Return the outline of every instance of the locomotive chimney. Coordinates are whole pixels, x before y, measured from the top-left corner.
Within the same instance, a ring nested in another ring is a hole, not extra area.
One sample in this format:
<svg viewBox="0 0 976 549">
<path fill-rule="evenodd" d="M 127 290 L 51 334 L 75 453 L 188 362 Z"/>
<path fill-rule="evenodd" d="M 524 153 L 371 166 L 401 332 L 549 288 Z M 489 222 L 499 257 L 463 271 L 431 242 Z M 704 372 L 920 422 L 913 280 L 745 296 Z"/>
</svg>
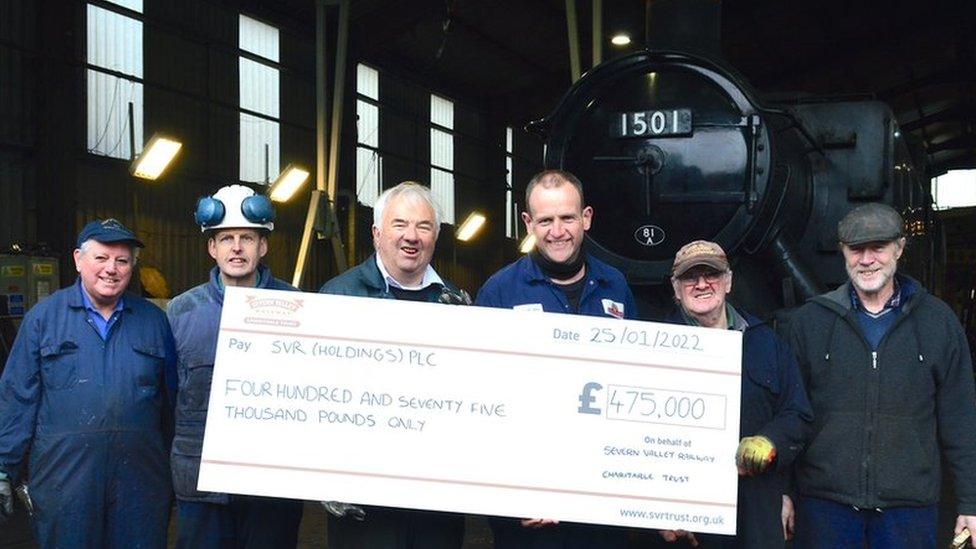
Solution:
<svg viewBox="0 0 976 549">
<path fill-rule="evenodd" d="M 713 58 L 721 58 L 721 0 L 645 0 L 645 26 L 646 44 L 649 49 L 689 51 L 706 55 Z"/>
</svg>

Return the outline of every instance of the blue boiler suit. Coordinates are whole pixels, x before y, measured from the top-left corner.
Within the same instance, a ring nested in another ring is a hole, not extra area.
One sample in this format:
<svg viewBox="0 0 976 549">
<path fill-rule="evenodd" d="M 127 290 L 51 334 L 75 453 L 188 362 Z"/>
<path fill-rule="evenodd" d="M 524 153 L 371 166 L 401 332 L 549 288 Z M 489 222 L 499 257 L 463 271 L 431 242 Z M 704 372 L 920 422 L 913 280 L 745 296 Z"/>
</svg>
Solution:
<svg viewBox="0 0 976 549">
<path fill-rule="evenodd" d="M 173 339 L 164 313 L 149 301 L 127 293 L 122 299 L 123 306 L 104 340 L 86 311 L 80 282 L 59 291 L 37 304 L 24 318 L 0 382 L 0 471 L 12 478 L 19 477 L 25 455 L 30 451 L 28 483 L 35 506 L 34 530 L 41 547 L 104 548 L 165 548 L 171 495 L 168 449 L 172 427 L 169 400 L 175 381 L 175 357 Z"/>
<path fill-rule="evenodd" d="M 565 293 L 556 286 L 530 257 L 526 256 L 505 267 L 490 277 L 478 293 L 475 304 L 481 306 L 534 310 L 549 312 L 634 319 L 637 313 L 634 297 L 621 272 L 591 256 L 586 257 L 586 276 L 577 311 L 572 310 Z M 518 519 L 493 517 L 488 520 L 494 535 L 494 546 L 498 549 L 622 549 L 628 546 L 627 528 L 573 523 L 565 523 L 537 529 L 522 527 Z"/>
<path fill-rule="evenodd" d="M 210 547 L 295 548 L 303 510 L 303 501 L 197 491 L 197 485 L 224 292 L 218 267 L 212 267 L 209 282 L 196 286 L 170 301 L 167 313 L 176 341 L 178 354 L 179 394 L 176 411 L 176 428 L 172 451 L 172 472 L 178 513 L 176 546 L 196 549 Z M 272 276 L 269 269 L 261 263 L 258 268 L 258 289 L 297 291 L 294 287 Z"/>
</svg>

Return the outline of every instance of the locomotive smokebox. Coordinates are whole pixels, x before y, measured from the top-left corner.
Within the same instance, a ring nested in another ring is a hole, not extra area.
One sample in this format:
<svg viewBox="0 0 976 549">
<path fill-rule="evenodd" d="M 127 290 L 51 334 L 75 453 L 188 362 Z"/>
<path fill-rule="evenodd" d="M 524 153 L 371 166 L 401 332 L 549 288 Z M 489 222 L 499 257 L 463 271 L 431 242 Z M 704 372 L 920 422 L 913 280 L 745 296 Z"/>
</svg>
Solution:
<svg viewBox="0 0 976 549">
<path fill-rule="evenodd" d="M 672 260 L 679 247 L 698 238 L 718 242 L 729 254 L 735 274 L 733 301 L 760 315 L 795 305 L 847 279 L 836 241 L 836 223 L 846 212 L 863 202 L 882 201 L 906 212 L 929 212 L 931 199 L 920 176 L 925 171 L 912 169 L 910 155 L 889 107 L 880 102 L 818 99 L 772 105 L 764 103 L 746 80 L 719 55 L 721 2 L 705 0 L 647 0 L 648 42 L 651 48 L 600 64 L 576 81 L 549 116 L 529 127 L 547 138 L 546 167 L 563 169 L 577 175 L 583 183 L 585 201 L 594 207 L 595 217 L 587 238 L 588 251 L 623 271 L 647 310 L 656 313 L 672 304 L 670 281 Z M 932 273 L 932 233 L 925 224 L 909 242 L 909 256 L 903 262 L 907 271 L 928 284 Z"/>
</svg>

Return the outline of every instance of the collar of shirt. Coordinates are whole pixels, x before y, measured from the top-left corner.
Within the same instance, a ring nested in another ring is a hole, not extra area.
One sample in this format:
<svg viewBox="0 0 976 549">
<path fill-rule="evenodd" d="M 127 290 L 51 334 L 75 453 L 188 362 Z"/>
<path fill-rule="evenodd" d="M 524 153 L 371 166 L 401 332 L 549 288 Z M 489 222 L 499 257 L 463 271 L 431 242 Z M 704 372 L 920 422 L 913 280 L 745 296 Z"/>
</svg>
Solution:
<svg viewBox="0 0 976 549">
<path fill-rule="evenodd" d="M 256 270 L 256 278 L 254 286 L 256 288 L 263 288 L 267 274 L 267 270 L 263 268 L 263 264 L 260 264 Z M 216 270 L 215 282 L 220 293 L 224 293 L 225 286 L 220 275 L 219 267 L 214 267 Z"/>
<path fill-rule="evenodd" d="M 103 340 L 107 338 L 109 328 L 117 319 L 120 311 L 124 309 L 124 298 L 120 296 L 112 313 L 107 321 L 98 310 L 97 310 L 82 286 L 79 284 L 79 290 L 81 294 L 83 304 L 88 314 L 89 319 L 93 322 Z"/>
<path fill-rule="evenodd" d="M 897 309 L 901 306 L 902 300 L 902 289 L 897 275 L 893 277 L 893 294 L 887 301 L 882 309 L 882 312 L 891 309 Z M 866 311 L 863 306 L 852 283 L 850 286 L 850 294 L 852 306 L 855 311 Z"/>
<path fill-rule="evenodd" d="M 376 256 L 376 263 L 382 277 L 386 284 L 387 292 L 391 286 L 401 289 L 408 290 L 421 290 L 433 284 L 438 284 L 444 287 L 444 283 L 441 278 L 429 264 L 426 269 L 420 284 L 416 286 L 405 286 L 401 284 L 394 278 L 390 275 L 383 265 L 378 254 Z"/>
<path fill-rule="evenodd" d="M 743 332 L 748 328 L 748 322 L 730 303 L 726 302 L 725 306 L 727 319 L 727 329 Z M 700 323 L 682 307 L 679 304 L 678 308 L 685 323 L 690 326 L 701 327 Z"/>
</svg>

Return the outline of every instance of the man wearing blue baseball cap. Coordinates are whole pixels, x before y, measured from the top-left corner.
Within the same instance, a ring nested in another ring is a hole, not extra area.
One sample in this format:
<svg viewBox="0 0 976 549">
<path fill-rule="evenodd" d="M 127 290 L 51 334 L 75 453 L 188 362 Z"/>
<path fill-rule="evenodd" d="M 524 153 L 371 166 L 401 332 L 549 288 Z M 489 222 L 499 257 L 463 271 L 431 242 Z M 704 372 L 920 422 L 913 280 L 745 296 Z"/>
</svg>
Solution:
<svg viewBox="0 0 976 549">
<path fill-rule="evenodd" d="M 40 547 L 165 547 L 171 492 L 168 453 L 171 434 L 170 396 L 175 389 L 175 352 L 172 334 L 162 310 L 140 297 L 126 293 L 142 242 L 117 220 L 109 219 L 89 222 L 80 232 L 73 258 L 79 275 L 77 282 L 40 302 L 25 316 L 0 381 L 0 521 L 12 512 L 11 484 L 26 478 L 33 502 L 34 528 Z M 30 455 L 26 476 L 22 466 L 29 449 Z"/>
</svg>

